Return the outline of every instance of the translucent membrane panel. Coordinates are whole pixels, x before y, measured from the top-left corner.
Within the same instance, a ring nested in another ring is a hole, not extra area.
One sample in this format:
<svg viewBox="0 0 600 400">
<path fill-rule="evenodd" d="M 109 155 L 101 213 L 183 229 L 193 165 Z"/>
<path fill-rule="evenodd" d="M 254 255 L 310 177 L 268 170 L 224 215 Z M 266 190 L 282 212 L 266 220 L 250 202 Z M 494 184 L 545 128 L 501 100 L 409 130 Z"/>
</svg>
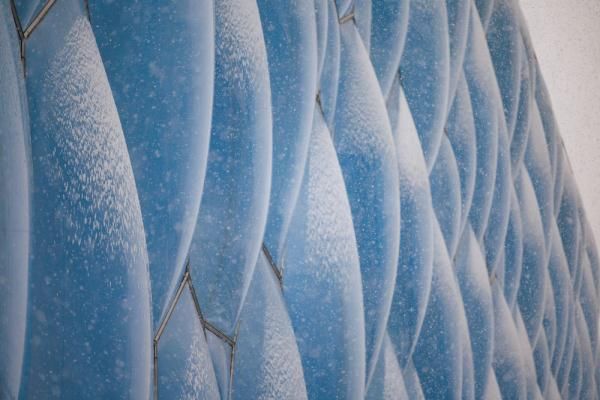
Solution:
<svg viewBox="0 0 600 400">
<path fill-rule="evenodd" d="M 232 333 L 251 278 L 262 243 L 269 203 L 272 153 L 272 116 L 268 64 L 261 24 L 256 3 L 243 0 L 226 0 L 215 3 L 215 37 L 216 53 L 214 102 L 208 166 L 199 215 L 190 254 L 192 276 L 202 284 L 202 290 L 198 292 L 204 315 L 208 321 L 229 335 Z"/>
<path fill-rule="evenodd" d="M 371 400 L 408 400 L 409 398 L 405 385 L 401 369 L 398 363 L 393 345 L 387 334 L 385 334 L 381 350 L 375 370 L 368 389 L 366 399 Z"/>
<path fill-rule="evenodd" d="M 521 208 L 523 235 L 523 265 L 517 300 L 531 343 L 535 343 L 542 322 L 544 298 L 545 276 L 547 272 L 548 258 L 545 247 L 543 227 L 532 183 L 527 173 L 523 168 L 515 185 Z"/>
<path fill-rule="evenodd" d="M 291 323 L 281 293 L 281 289 L 272 269 L 264 254 L 260 254 L 240 320 L 240 326 L 236 344 L 232 390 L 232 399 L 292 400 L 307 399 L 307 395 L 302 365 Z"/>
<path fill-rule="evenodd" d="M 370 58 L 377 76 L 382 93 L 386 99 L 398 71 L 400 60 L 404 47 L 408 28 L 410 0 L 401 0 L 392 2 L 384 0 L 372 0 L 371 10 L 372 14 L 371 20 L 370 41 Z"/>
<path fill-rule="evenodd" d="M 212 0 L 132 1 L 88 0 L 92 24 L 121 120 L 139 195 L 147 242 L 152 284 L 154 327 L 159 325 L 181 278 L 197 218 L 206 168 L 211 118 L 214 80 L 214 21 Z"/>
<path fill-rule="evenodd" d="M 504 120 L 498 119 L 498 155 L 493 197 L 487 224 L 482 243 L 482 248 L 490 274 L 498 265 L 507 233 L 509 218 L 511 195 L 514 188 L 512 172 L 510 166 L 510 156 L 508 139 L 504 125 Z"/>
<path fill-rule="evenodd" d="M 522 36 L 519 18 L 518 2 L 513 0 L 500 0 L 493 2 L 492 15 L 486 30 L 487 41 L 490 51 L 499 88 L 501 93 L 505 119 L 508 130 L 511 134 L 514 130 L 521 101 L 528 102 L 528 96 L 523 97 L 521 92 L 524 88 L 527 94 L 527 81 L 521 87 L 522 59 L 526 56 L 521 52 Z"/>
<path fill-rule="evenodd" d="M 453 150 L 447 137 L 443 137 L 441 143 L 439 152 L 429 177 L 433 207 L 438 221 L 443 234 L 446 247 L 451 258 L 454 254 L 460 238 L 461 218 L 461 208 L 460 179 L 457 162 Z"/>
<path fill-rule="evenodd" d="M 27 42 L 27 86 L 29 97 L 34 188 L 32 206 L 36 211 L 32 220 L 32 253 L 29 278 L 30 285 L 27 338 L 28 350 L 21 396 L 27 399 L 52 398 L 149 398 L 151 383 L 151 324 L 148 264 L 142 219 L 134 178 L 118 114 L 91 28 L 77 0 L 58 1 Z"/>
<path fill-rule="evenodd" d="M 401 80 L 420 139 L 428 168 L 431 169 L 439 148 L 448 106 L 450 59 L 448 29 L 448 20 L 445 1 L 439 1 L 431 2 L 418 0 L 410 3 L 408 32 L 400 67 Z"/>
<path fill-rule="evenodd" d="M 446 5 L 448 22 L 449 50 L 449 83 L 448 108 L 452 105 L 453 101 L 460 78 L 463 71 L 463 64 L 467 41 L 470 15 L 471 11 L 475 11 L 470 0 L 445 0 Z"/>
<path fill-rule="evenodd" d="M 425 399 L 421 384 L 413 363 L 411 359 L 403 370 L 404 381 L 409 400 L 410 399 L 416 399 L 421 400 Z"/>
<path fill-rule="evenodd" d="M 445 249 L 441 232 L 436 222 L 434 229 L 434 261 L 431 294 L 423 324 L 413 356 L 414 365 L 419 377 L 425 397 L 429 399 L 459 399 L 468 388 L 463 387 L 464 378 L 473 371 L 472 358 L 470 354 L 465 358 L 466 353 L 471 353 L 468 337 L 468 326 L 466 321 L 463 301 L 461 297 L 460 290 L 452 270 L 452 265 Z"/>
<path fill-rule="evenodd" d="M 540 113 L 536 103 L 532 103 L 532 112 L 530 124 L 530 132 L 528 138 L 528 142 L 525 154 L 524 163 L 531 178 L 540 213 L 542 220 L 545 236 L 545 241 L 548 242 L 551 226 L 555 222 L 554 209 L 554 201 L 553 197 L 554 193 L 551 161 L 549 155 L 549 147 L 545 136 Z"/>
<path fill-rule="evenodd" d="M 469 215 L 469 219 L 477 239 L 481 240 L 487 224 L 494 192 L 494 185 L 498 160 L 498 120 L 502 111 L 493 69 L 483 30 L 477 12 L 471 14 L 468 42 L 464 62 L 464 70 L 472 105 L 475 126 L 477 153 L 475 190 Z"/>
<path fill-rule="evenodd" d="M 499 390 L 503 398 L 518 399 L 526 399 L 525 368 L 519 343 L 518 334 L 509 308 L 499 285 L 493 285 L 492 292 L 494 308 L 494 352 L 492 365 Z"/>
<path fill-rule="evenodd" d="M 390 316 L 388 324 L 388 333 L 394 345 L 400 365 L 404 368 L 409 361 L 420 332 L 429 296 L 432 276 L 433 248 L 433 221 L 435 217 L 433 211 L 427 169 L 414 123 L 404 95 L 398 81 L 395 81 L 388 100 L 388 111 L 392 125 L 398 163 L 401 211 L 401 237 L 398 267 Z"/>
<path fill-rule="evenodd" d="M 468 213 L 472 203 L 475 184 L 476 162 L 476 152 L 475 129 L 470 97 L 467 84 L 463 73 L 461 73 L 451 108 L 450 108 L 446 125 L 446 133 L 452 147 L 456 160 L 460 181 L 461 216 L 460 221 L 460 230 L 462 231 L 467 223 Z"/>
<path fill-rule="evenodd" d="M 333 121 L 337 99 L 340 68 L 340 30 L 338 17 L 335 0 L 327 0 L 328 7 L 326 9 L 326 28 L 323 33 L 326 38 L 326 46 L 322 70 L 320 75 L 319 88 L 319 99 L 321 107 L 327 125 L 333 133 Z"/>
<path fill-rule="evenodd" d="M 23 358 L 27 308 L 27 284 L 30 237 L 30 191 L 29 124 L 24 90 L 23 71 L 19 54 L 19 42 L 8 2 L 0 2 L 0 194 L 0 311 L 0 377 L 0 398 L 9 399 L 16 399 L 18 394 Z"/>
<path fill-rule="evenodd" d="M 28 27 L 43 8 L 45 4 L 51 2 L 48 0 L 14 0 L 15 5 L 22 29 L 24 30 Z"/>
<path fill-rule="evenodd" d="M 206 333 L 206 338 L 210 355 L 211 357 L 221 399 L 226 400 L 230 398 L 231 390 L 231 378 L 234 371 L 232 369 L 232 346 L 221 338 L 217 336 L 213 333 L 207 330 Z"/>
<path fill-rule="evenodd" d="M 509 221 L 506 234 L 503 253 L 504 263 L 504 269 L 500 278 L 503 285 L 504 295 L 508 306 L 511 310 L 515 303 L 518 292 L 522 270 L 523 244 L 523 231 L 521 215 L 521 211 L 518 198 L 514 189 L 511 192 L 511 199 L 509 215 Z M 501 275 L 496 273 L 497 278 Z"/>
<path fill-rule="evenodd" d="M 158 345 L 158 399 L 178 399 L 219 400 L 220 396 L 217 382 L 203 328 L 190 291 L 186 286 L 164 331 L 160 338 Z"/>
<path fill-rule="evenodd" d="M 312 124 L 315 98 L 317 91 L 317 50 L 315 16 L 315 4 L 306 1 L 259 0 L 258 3 L 268 57 L 272 104 L 273 124 L 273 152 L 272 185 L 268 220 L 264 240 L 277 266 L 281 268 L 285 264 L 282 252 L 294 206 L 297 198 L 304 170 Z"/>
<path fill-rule="evenodd" d="M 341 172 L 332 142 L 321 113 L 317 109 L 315 113 L 308 158 L 302 186 L 292 221 L 287 248 L 287 262 L 283 291 L 298 344 L 309 398 L 328 399 L 363 399 L 365 376 L 365 352 L 363 299 L 358 256 L 349 203 Z"/>
<path fill-rule="evenodd" d="M 510 125 L 509 120 L 507 127 L 510 140 L 511 160 L 511 166 L 515 171 L 522 162 L 527 145 L 530 128 L 530 122 L 532 111 L 534 89 L 536 85 L 534 73 L 527 62 L 524 45 L 522 41 L 518 44 L 521 54 L 521 66 L 519 70 L 519 93 L 518 108 L 514 127 Z M 499 84 L 503 83 L 499 80 Z"/>
<path fill-rule="evenodd" d="M 493 310 L 492 295 L 490 285 L 499 285 L 496 281 L 489 282 L 485 261 L 471 228 L 467 226 L 463 233 L 454 261 L 456 277 L 462 294 L 469 331 L 470 340 L 473 357 L 474 389 L 474 399 L 484 398 L 485 391 L 488 380 L 488 373 L 491 367 L 493 351 Z"/>
<path fill-rule="evenodd" d="M 392 134 L 384 100 L 373 69 L 356 27 L 351 23 L 343 23 L 341 27 L 341 73 L 335 117 L 334 144 L 343 175 L 352 214 L 352 219 L 358 247 L 361 270 L 365 316 L 367 361 L 367 381 L 374 369 L 389 315 L 396 276 L 400 234 L 400 213 L 398 167 Z"/>
</svg>

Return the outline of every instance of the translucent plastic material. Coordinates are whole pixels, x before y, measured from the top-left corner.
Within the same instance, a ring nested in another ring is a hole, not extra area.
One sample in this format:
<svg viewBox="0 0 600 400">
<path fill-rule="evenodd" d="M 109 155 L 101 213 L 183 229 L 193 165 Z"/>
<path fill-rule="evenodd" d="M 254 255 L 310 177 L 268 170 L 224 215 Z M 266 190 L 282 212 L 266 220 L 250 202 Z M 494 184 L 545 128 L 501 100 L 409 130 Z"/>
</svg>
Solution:
<svg viewBox="0 0 600 400">
<path fill-rule="evenodd" d="M 190 254 L 190 264 L 195 280 L 203 283 L 203 289 L 198 294 L 206 319 L 226 333 L 232 334 L 260 251 L 266 222 L 271 184 L 272 139 L 271 100 L 267 56 L 257 6 L 251 2 L 238 0 L 219 1 L 215 5 L 215 36 L 216 54 L 214 103 L 207 171 L 199 216 Z"/>
<path fill-rule="evenodd" d="M 287 250 L 287 261 L 283 291 L 302 361 L 308 398 L 328 398 L 362 399 L 364 395 L 365 371 L 365 331 L 362 289 L 358 254 L 350 208 L 342 175 L 331 139 L 321 114 L 316 109 L 315 114 L 307 164 L 299 197 L 290 229 Z"/>
<path fill-rule="evenodd" d="M 396 80 L 388 101 L 388 113 L 397 117 L 392 120 L 393 133 L 397 155 L 400 187 L 401 217 L 401 245 L 398 262 L 398 269 L 388 327 L 388 333 L 396 349 L 400 365 L 404 368 L 409 361 L 420 332 L 430 292 L 433 260 L 433 221 L 435 217 L 433 213 L 429 182 L 424 158 L 421 151 L 418 136 L 404 95 Z"/>
<path fill-rule="evenodd" d="M 281 293 L 281 288 L 265 255 L 261 252 L 254 274 L 242 313 L 235 354 L 232 399 L 271 399 L 306 400 L 307 396 L 302 365 L 290 320 Z"/>
<path fill-rule="evenodd" d="M 290 221 L 302 179 L 307 153 L 313 117 L 314 104 L 317 91 L 317 49 L 314 5 L 310 2 L 301 1 L 259 0 L 258 5 L 264 33 L 269 65 L 273 120 L 273 150 L 272 187 L 270 199 L 269 214 L 264 241 L 278 268 L 284 267 L 284 257 L 282 253 Z"/>
<path fill-rule="evenodd" d="M 24 87 L 23 74 L 19 54 L 19 43 L 8 2 L 0 2 L 0 194 L 0 310 L 0 374 L 0 398 L 16 399 L 18 395 L 23 358 L 27 308 L 27 282 L 29 263 L 30 232 L 29 225 L 31 212 L 30 207 L 30 173 L 29 124 Z"/>
<path fill-rule="evenodd" d="M 219 400 L 220 396 L 204 331 L 189 288 L 187 286 L 183 291 L 163 333 L 160 338 L 158 345 L 158 396 L 161 399 L 180 399 Z"/>
<path fill-rule="evenodd" d="M 390 310 L 396 274 L 399 248 L 400 223 L 399 186 L 397 163 L 391 130 L 386 114 L 386 107 L 374 72 L 356 29 L 352 24 L 342 24 L 341 29 L 341 78 L 336 109 L 334 142 L 344 179 L 351 210 L 360 259 L 365 312 L 367 363 L 367 380 L 373 371 L 382 341 Z M 364 190 L 364 185 L 369 182 L 369 190 Z"/>
<path fill-rule="evenodd" d="M 443 132 L 448 103 L 448 97 L 450 77 L 450 57 L 447 14 L 445 1 L 425 1 L 417 0 L 410 3 L 408 32 L 400 66 L 401 81 L 420 138 L 425 159 L 429 170 L 432 166 L 438 151 Z"/>
<path fill-rule="evenodd" d="M 77 0 L 58 1 L 27 42 L 27 88 L 29 95 L 34 191 L 32 201 L 32 254 L 29 278 L 30 287 L 28 317 L 27 352 L 21 396 L 28 399 L 47 398 L 149 398 L 151 385 L 151 321 L 148 264 L 143 226 L 136 186 L 118 114 L 91 28 Z"/>
<path fill-rule="evenodd" d="M 214 28 L 213 5 L 211 0 L 158 1 L 106 0 L 89 0 L 89 13 L 122 124 L 139 195 L 149 255 L 152 284 L 154 327 L 158 327 L 181 279 L 198 213 L 206 167 L 212 108 L 214 79 Z"/>
</svg>

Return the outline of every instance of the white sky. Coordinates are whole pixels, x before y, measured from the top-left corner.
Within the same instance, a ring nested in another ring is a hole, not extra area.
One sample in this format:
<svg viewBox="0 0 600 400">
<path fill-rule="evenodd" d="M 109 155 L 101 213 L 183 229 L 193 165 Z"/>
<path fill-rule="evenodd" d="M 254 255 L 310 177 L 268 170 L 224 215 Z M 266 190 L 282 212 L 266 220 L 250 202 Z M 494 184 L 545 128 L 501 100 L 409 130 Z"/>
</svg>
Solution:
<svg viewBox="0 0 600 400">
<path fill-rule="evenodd" d="M 527 22 L 541 70 L 549 90 L 555 115 L 571 162 L 588 217 L 596 238 L 596 243 L 600 245 L 600 56 L 600 0 L 520 0 L 521 7 Z"/>
</svg>

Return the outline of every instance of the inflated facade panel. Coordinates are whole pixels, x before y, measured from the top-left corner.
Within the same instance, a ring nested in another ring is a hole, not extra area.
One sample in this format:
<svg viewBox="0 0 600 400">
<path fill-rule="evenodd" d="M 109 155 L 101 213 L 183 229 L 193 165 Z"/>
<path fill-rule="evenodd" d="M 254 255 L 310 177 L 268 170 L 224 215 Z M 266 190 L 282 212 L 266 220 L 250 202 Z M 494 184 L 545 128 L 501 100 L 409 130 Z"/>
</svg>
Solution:
<svg viewBox="0 0 600 400">
<path fill-rule="evenodd" d="M 600 396 L 599 342 L 600 260 L 517 0 L 180 0 L 0 0 L 0 386 L 1 399 L 87 398 L 182 399 L 594 399 Z"/>
</svg>

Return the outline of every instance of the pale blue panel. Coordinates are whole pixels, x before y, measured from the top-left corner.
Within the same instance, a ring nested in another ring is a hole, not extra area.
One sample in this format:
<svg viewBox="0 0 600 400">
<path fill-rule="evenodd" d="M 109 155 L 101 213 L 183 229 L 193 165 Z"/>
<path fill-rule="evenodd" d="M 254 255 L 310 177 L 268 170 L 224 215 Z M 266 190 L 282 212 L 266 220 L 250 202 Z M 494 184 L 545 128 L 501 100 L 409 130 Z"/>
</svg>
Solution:
<svg viewBox="0 0 600 400">
<path fill-rule="evenodd" d="M 595 290 L 594 281 L 591 264 L 587 253 L 584 253 L 582 264 L 582 286 L 580 294 L 580 302 L 583 314 L 585 319 L 587 330 L 589 334 L 592 347 L 594 349 L 596 348 L 598 341 L 598 336 L 599 304 L 597 295 Z"/>
<path fill-rule="evenodd" d="M 427 169 L 416 130 L 405 96 L 396 80 L 390 93 L 388 104 L 389 114 L 396 117 L 392 126 L 398 161 L 401 205 L 401 247 L 398 262 L 398 270 L 388 327 L 388 332 L 396 350 L 401 367 L 405 368 L 410 358 L 420 331 L 429 297 L 433 264 L 433 220 L 435 216 L 433 212 Z"/>
<path fill-rule="evenodd" d="M 92 30 L 78 0 L 57 1 L 27 42 L 27 86 L 29 97 L 33 170 L 33 186 L 32 253 L 29 280 L 30 284 L 28 332 L 26 340 L 29 345 L 21 396 L 27 399 L 54 398 L 68 399 L 133 398 L 147 399 L 150 395 L 152 362 L 150 290 L 144 229 L 135 181 L 120 121 Z"/>
<path fill-rule="evenodd" d="M 0 204 L 0 311 L 0 385 L 0 398 L 9 400 L 16 399 L 18 395 L 23 358 L 27 310 L 27 282 L 29 263 L 31 210 L 30 209 L 31 173 L 29 139 L 29 122 L 24 87 L 23 72 L 19 52 L 19 42 L 8 1 L 1 1 L 0 6 Z"/>
<path fill-rule="evenodd" d="M 520 89 L 527 90 L 527 86 L 520 85 L 522 63 L 521 59 L 526 56 L 521 50 L 521 35 L 518 2 L 514 0 L 495 0 L 490 21 L 486 29 L 486 36 L 498 84 L 502 98 L 502 102 L 507 129 L 510 135 L 514 130 L 520 98 Z"/>
<path fill-rule="evenodd" d="M 24 30 L 30 25 L 32 21 L 41 10 L 43 8 L 44 4 L 48 2 L 48 0 L 14 0 L 15 5 L 22 29 Z"/>
<path fill-rule="evenodd" d="M 317 52 L 317 77 L 321 77 L 325 59 L 325 53 L 327 48 L 328 30 L 328 14 L 329 0 L 315 0 L 315 21 Z"/>
<path fill-rule="evenodd" d="M 508 140 L 503 120 L 499 119 L 498 140 L 498 155 L 496 172 L 496 176 L 494 184 L 494 193 L 486 228 L 483 239 L 484 254 L 490 274 L 498 265 L 499 257 L 503 250 L 508 227 L 510 212 L 511 194 L 513 190 L 513 177 L 511 172 L 509 146 Z"/>
<path fill-rule="evenodd" d="M 309 398 L 322 399 L 363 399 L 365 379 L 365 333 L 363 299 L 358 253 L 350 209 L 343 178 L 331 139 L 321 113 L 316 109 L 308 158 L 302 186 L 292 222 L 287 249 L 287 264 L 285 272 L 283 291 L 298 344 Z"/>
<path fill-rule="evenodd" d="M 370 58 L 376 73 L 382 93 L 386 99 L 394 80 L 397 75 L 399 66 L 405 43 L 408 26 L 410 0 L 400 0 L 396 1 L 380 0 L 372 0 L 372 24 L 376 29 L 371 29 L 370 36 Z"/>
<path fill-rule="evenodd" d="M 453 152 L 450 142 L 445 135 L 442 139 L 439 152 L 429 177 L 430 183 L 433 208 L 443 234 L 444 240 L 449 256 L 453 257 L 460 238 L 461 218 L 461 205 L 460 178 L 456 159 Z"/>
<path fill-rule="evenodd" d="M 204 331 L 190 291 L 186 286 L 158 343 L 158 393 L 159 399 L 183 399 L 216 400 L 220 399 L 218 387 Z"/>
<path fill-rule="evenodd" d="M 522 169 L 515 186 L 521 209 L 523 236 L 523 264 L 517 299 L 530 342 L 535 343 L 542 322 L 544 298 L 545 276 L 547 272 L 548 258 L 545 247 L 543 227 L 533 187 L 526 170 Z"/>
<path fill-rule="evenodd" d="M 405 385 L 409 400 L 421 400 L 425 399 L 421 384 L 413 363 L 411 359 L 405 368 L 404 367 L 403 373 Z"/>
<path fill-rule="evenodd" d="M 488 50 L 483 31 L 477 13 L 471 13 L 469 36 L 465 55 L 464 68 L 465 77 L 469 88 L 475 125 L 477 151 L 476 174 L 476 185 L 469 216 L 476 238 L 481 241 L 487 222 L 493 197 L 498 155 L 498 133 L 500 106 L 500 99 Z"/>
<path fill-rule="evenodd" d="M 589 334 L 590 330 L 586 323 L 581 305 L 579 305 L 576 311 L 577 321 L 577 331 L 580 342 L 581 372 L 581 388 L 578 397 L 573 397 L 571 398 L 592 399 L 597 398 L 597 397 L 594 373 L 595 365 L 593 357 L 591 338 Z"/>
<path fill-rule="evenodd" d="M 469 343 L 464 339 L 468 334 L 468 329 L 463 302 L 458 285 L 454 276 L 451 263 L 444 246 L 442 235 L 436 222 L 434 226 L 434 252 L 433 273 L 430 298 L 422 327 L 413 356 L 414 365 L 419 377 L 425 397 L 429 399 L 462 399 L 463 373 L 473 368 L 473 364 L 464 363 L 464 353 L 471 351 Z"/>
<path fill-rule="evenodd" d="M 428 168 L 432 168 L 441 140 L 448 107 L 448 101 L 450 58 L 446 4 L 443 0 L 433 1 L 411 0 L 408 30 L 400 67 L 401 82 L 416 125 Z"/>
<path fill-rule="evenodd" d="M 377 364 L 366 395 L 366 400 L 406 400 L 410 399 L 405 387 L 403 375 L 396 356 L 396 352 L 387 333 L 384 338 Z"/>
<path fill-rule="evenodd" d="M 569 315 L 569 320 L 567 326 L 568 331 L 564 350 L 560 359 L 556 374 L 557 380 L 557 385 L 562 394 L 564 388 L 569 386 L 569 374 L 574 354 L 576 337 L 576 330 L 575 326 L 576 322 L 575 311 L 576 307 L 572 303 Z"/>
<path fill-rule="evenodd" d="M 563 398 L 574 399 L 581 399 L 580 395 L 582 387 L 583 368 L 582 351 L 580 344 L 580 339 L 578 335 L 577 328 L 575 328 L 573 333 L 575 341 L 573 356 L 568 370 L 565 371 L 567 381 L 561 386 L 561 393 Z"/>
<path fill-rule="evenodd" d="M 502 280 L 504 288 L 504 295 L 509 308 L 514 309 L 521 279 L 523 255 L 523 230 L 519 200 L 514 189 L 511 189 L 511 197 L 509 215 L 509 220 L 504 245 L 504 259 L 505 259 L 503 279 Z"/>
<path fill-rule="evenodd" d="M 493 348 L 494 321 L 492 295 L 490 285 L 499 285 L 489 278 L 484 258 L 478 244 L 469 225 L 463 233 L 454 262 L 456 276 L 461 292 L 464 304 L 470 336 L 471 346 L 473 354 L 473 369 L 475 385 L 475 399 L 483 398 L 488 377 L 488 372 L 491 367 Z"/>
<path fill-rule="evenodd" d="M 552 233 L 551 249 L 548 266 L 548 273 L 552 287 L 552 293 L 554 297 L 557 333 L 556 334 L 555 345 L 551 357 L 551 364 L 553 375 L 558 372 L 559 361 L 562 357 L 567 337 L 570 305 L 572 301 L 572 290 L 568 267 L 558 229 L 555 223 Z"/>
<path fill-rule="evenodd" d="M 533 352 L 528 335 L 520 310 L 517 309 L 513 312 L 513 316 L 519 338 L 519 343 L 522 359 L 524 363 L 524 372 L 526 383 L 526 391 L 528 399 L 542 399 L 539 386 L 538 388 L 535 364 L 533 357 Z M 543 306 L 540 312 L 543 313 Z"/>
<path fill-rule="evenodd" d="M 368 53 L 370 52 L 371 30 L 373 9 L 372 5 L 372 0 L 359 0 L 354 2 L 354 16 L 353 21 L 359 34 L 364 47 Z"/>
<path fill-rule="evenodd" d="M 264 240 L 274 261 L 280 269 L 284 263 L 283 251 L 288 228 L 302 179 L 312 124 L 315 98 L 317 93 L 317 52 L 314 4 L 306 1 L 259 0 L 258 3 L 268 57 L 272 104 L 273 126 L 273 150 L 272 185 L 268 220 Z"/>
<path fill-rule="evenodd" d="M 549 273 L 546 274 L 545 297 L 543 324 L 543 328 L 542 332 L 544 333 L 548 357 L 552 355 L 556 342 L 557 325 L 556 316 L 556 307 L 554 294 L 554 290 Z"/>
<path fill-rule="evenodd" d="M 560 209 L 556 221 L 562 242 L 572 281 L 573 280 L 579 265 L 580 243 L 583 239 L 581 236 L 578 207 L 577 189 L 571 169 L 569 167 L 565 169 L 565 179 L 562 196 L 562 200 L 560 204 Z"/>
<path fill-rule="evenodd" d="M 335 0 L 328 0 L 326 49 L 324 59 L 324 63 L 320 77 L 319 88 L 319 99 L 326 123 L 330 130 L 333 131 L 333 122 L 337 98 L 340 69 L 340 31 Z"/>
<path fill-rule="evenodd" d="M 550 360 L 546 337 L 543 329 L 538 339 L 533 355 L 535 364 L 537 380 L 537 384 L 543 394 L 547 391 L 548 387 L 548 383 L 551 376 L 550 364 Z"/>
<path fill-rule="evenodd" d="M 536 196 L 541 216 L 544 229 L 546 242 L 549 242 L 549 235 L 551 231 L 551 226 L 555 220 L 553 208 L 554 204 L 553 193 L 554 195 L 552 170 L 548 152 L 548 145 L 546 141 L 539 111 L 535 102 L 532 104 L 532 110 L 529 139 L 525 156 L 524 163 L 530 176 Z"/>
<path fill-rule="evenodd" d="M 226 400 L 230 399 L 231 388 L 232 366 L 232 348 L 230 344 L 224 341 L 210 331 L 206 330 L 206 338 L 211 360 L 212 358 L 213 367 L 221 399 Z"/>
<path fill-rule="evenodd" d="M 510 145 L 511 149 L 511 165 L 513 170 L 518 170 L 519 165 L 522 163 L 527 146 L 530 129 L 531 119 L 534 101 L 533 96 L 535 85 L 530 67 L 525 54 L 525 49 L 522 39 L 518 43 L 521 55 L 520 79 L 519 98 L 518 107 L 514 127 L 511 131 L 509 125 L 509 136 L 511 141 Z"/>
<path fill-rule="evenodd" d="M 268 208 L 271 178 L 272 144 L 272 114 L 267 56 L 258 9 L 255 3 L 243 0 L 226 0 L 215 3 L 215 39 L 216 53 L 214 103 L 207 171 L 198 220 L 190 252 L 190 263 L 192 274 L 196 282 L 202 282 L 202 289 L 198 294 L 205 318 L 227 334 L 232 334 L 261 248 Z"/>
<path fill-rule="evenodd" d="M 341 66 L 339 94 L 336 110 L 334 141 L 349 199 L 360 259 L 365 313 L 367 364 L 367 382 L 375 366 L 389 315 L 396 276 L 400 234 L 400 216 L 398 168 L 390 124 L 387 117 L 385 103 L 367 53 L 361 42 L 358 32 L 352 23 L 346 23 L 341 26 Z"/>
<path fill-rule="evenodd" d="M 292 400 L 307 399 L 302 363 L 289 317 L 281 293 L 281 288 L 265 255 L 261 251 L 241 316 L 239 332 L 237 338 L 234 363 L 234 376 L 232 384 L 232 399 Z"/>
<path fill-rule="evenodd" d="M 460 228 L 462 232 L 467 222 L 468 214 L 471 205 L 475 186 L 476 168 L 476 150 L 475 129 L 471 104 L 468 88 L 464 76 L 462 72 L 460 77 L 452 105 L 450 109 L 446 123 L 446 132 L 455 156 L 460 178 L 461 217 Z"/>
<path fill-rule="evenodd" d="M 489 20 L 493 11 L 493 6 L 496 0 L 474 0 L 474 4 L 477 10 L 479 15 L 480 15 L 481 23 L 484 29 L 485 30 L 489 22 Z"/>
<path fill-rule="evenodd" d="M 212 0 L 172 0 L 168 1 L 108 0 L 89 0 L 91 19 L 124 130 L 139 194 L 148 248 L 152 284 L 154 327 L 158 328 L 181 279 L 198 213 L 206 168 L 212 107 L 214 66 L 214 24 Z"/>
<path fill-rule="evenodd" d="M 453 101 L 463 68 L 463 64 L 467 41 L 469 28 L 470 13 L 476 11 L 472 4 L 471 0 L 446 0 L 448 23 L 449 49 L 450 64 L 449 62 L 449 82 L 448 103 L 449 109 L 452 105 Z"/>
<path fill-rule="evenodd" d="M 526 399 L 526 385 L 525 368 L 522 357 L 522 353 L 519 344 L 519 337 L 509 308 L 499 285 L 493 285 L 492 292 L 494 308 L 494 344 L 493 367 L 498 386 L 503 399 Z"/>
</svg>

